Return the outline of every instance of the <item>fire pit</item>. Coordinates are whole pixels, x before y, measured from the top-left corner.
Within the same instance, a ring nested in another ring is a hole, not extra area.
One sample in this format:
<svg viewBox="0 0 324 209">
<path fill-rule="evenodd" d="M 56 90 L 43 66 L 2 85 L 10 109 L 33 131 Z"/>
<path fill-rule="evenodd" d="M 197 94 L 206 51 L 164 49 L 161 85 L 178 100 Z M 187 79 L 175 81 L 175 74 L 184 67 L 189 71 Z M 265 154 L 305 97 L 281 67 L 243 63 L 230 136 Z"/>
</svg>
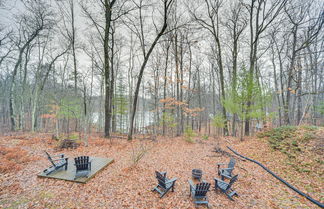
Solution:
<svg viewBox="0 0 324 209">
<path fill-rule="evenodd" d="M 192 178 L 195 179 L 199 180 L 199 182 L 202 176 L 202 170 L 198 169 L 193 169 L 192 172 Z"/>
</svg>

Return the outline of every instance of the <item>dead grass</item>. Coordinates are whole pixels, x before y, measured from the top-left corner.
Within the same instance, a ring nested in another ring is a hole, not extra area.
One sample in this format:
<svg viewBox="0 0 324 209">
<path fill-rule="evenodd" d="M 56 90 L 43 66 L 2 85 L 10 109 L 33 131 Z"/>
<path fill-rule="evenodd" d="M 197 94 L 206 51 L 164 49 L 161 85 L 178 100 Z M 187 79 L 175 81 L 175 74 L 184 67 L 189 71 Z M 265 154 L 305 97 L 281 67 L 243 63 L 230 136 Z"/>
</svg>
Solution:
<svg viewBox="0 0 324 209">
<path fill-rule="evenodd" d="M 0 146 L 0 159 L 1 157 L 0 164 L 0 173 L 7 173 L 20 170 L 22 167 L 22 165 L 33 160 L 35 158 L 30 157 L 27 151 L 24 150 L 18 147 L 12 147 Z"/>
</svg>

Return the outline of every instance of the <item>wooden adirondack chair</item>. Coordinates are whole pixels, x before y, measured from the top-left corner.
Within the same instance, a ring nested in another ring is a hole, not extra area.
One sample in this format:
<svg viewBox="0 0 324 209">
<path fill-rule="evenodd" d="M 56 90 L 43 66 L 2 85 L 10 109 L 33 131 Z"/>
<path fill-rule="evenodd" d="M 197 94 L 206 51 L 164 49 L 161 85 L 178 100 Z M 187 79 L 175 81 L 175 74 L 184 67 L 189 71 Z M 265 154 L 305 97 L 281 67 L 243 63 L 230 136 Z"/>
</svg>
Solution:
<svg viewBox="0 0 324 209">
<path fill-rule="evenodd" d="M 207 195 L 206 195 L 209 190 L 211 184 L 204 181 L 195 185 L 193 183 L 190 179 L 189 181 L 190 189 L 190 196 L 192 195 L 194 202 L 196 206 L 199 204 L 206 204 L 208 208 L 209 207 L 208 203 L 208 199 Z"/>
<path fill-rule="evenodd" d="M 80 156 L 76 158 L 74 158 L 76 168 L 76 172 L 74 180 L 80 177 L 88 177 L 91 171 L 91 161 L 89 160 L 89 156 Z"/>
<path fill-rule="evenodd" d="M 224 180 L 224 178 L 231 179 L 232 177 L 232 172 L 234 169 L 235 164 L 236 162 L 234 158 L 231 158 L 227 168 L 220 168 L 221 165 L 225 165 L 225 163 L 219 163 L 217 164 L 218 174 L 219 175 L 221 176 L 222 180 Z"/>
<path fill-rule="evenodd" d="M 166 172 L 161 172 L 155 171 L 157 180 L 158 180 L 158 185 L 151 191 L 156 191 L 160 194 L 160 198 L 162 198 L 171 188 L 173 193 L 174 189 L 174 186 L 177 179 L 178 178 L 168 179 L 166 176 Z"/>
<path fill-rule="evenodd" d="M 228 183 L 220 179 L 215 178 L 215 190 L 218 191 L 216 190 L 220 189 L 220 191 L 226 194 L 229 199 L 233 200 L 233 198 L 231 198 L 235 195 L 238 196 L 238 193 L 231 188 L 233 184 L 234 184 L 238 177 L 238 175 L 235 175 L 235 176 L 231 178 L 230 182 Z"/>
<path fill-rule="evenodd" d="M 49 161 L 51 162 L 52 166 L 44 170 L 44 172 L 47 176 L 48 175 L 53 172 L 58 170 L 63 167 L 65 167 L 65 170 L 67 170 L 68 162 L 68 158 L 64 158 L 64 154 L 56 155 L 57 156 L 52 156 L 48 153 L 45 151 L 46 154 Z"/>
</svg>

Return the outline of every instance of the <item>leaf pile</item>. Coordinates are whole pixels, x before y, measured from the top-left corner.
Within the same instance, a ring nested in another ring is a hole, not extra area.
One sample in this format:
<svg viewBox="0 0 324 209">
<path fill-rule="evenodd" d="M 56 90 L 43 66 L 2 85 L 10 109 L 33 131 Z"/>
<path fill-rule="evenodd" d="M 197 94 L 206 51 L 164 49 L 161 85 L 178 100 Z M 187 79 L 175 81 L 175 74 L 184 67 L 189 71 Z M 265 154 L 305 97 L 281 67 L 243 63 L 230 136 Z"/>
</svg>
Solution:
<svg viewBox="0 0 324 209">
<path fill-rule="evenodd" d="M 22 167 L 22 165 L 33 160 L 33 158 L 29 156 L 28 152 L 18 147 L 12 147 L 0 146 L 0 173 L 7 173 L 20 170 Z"/>
<path fill-rule="evenodd" d="M 182 137 L 172 138 L 166 138 L 158 137 L 156 141 L 136 139 L 130 142 L 123 138 L 114 138 L 109 140 L 92 135 L 89 139 L 89 147 L 80 146 L 76 149 L 55 152 L 56 143 L 51 139 L 51 135 L 38 134 L 28 135 L 22 137 L 12 136 L 0 137 L 0 146 L 9 148 L 19 147 L 25 156 L 31 156 L 39 159 L 21 164 L 21 169 L 16 172 L 0 173 L 0 208 L 94 208 L 196 208 L 189 194 L 189 186 L 188 181 L 191 177 L 191 169 L 200 169 L 204 172 L 202 179 L 214 185 L 214 179 L 217 175 L 216 163 L 228 163 L 230 158 L 225 155 L 215 155 L 214 148 L 217 146 L 226 151 L 227 144 L 242 154 L 259 161 L 277 173 L 286 180 L 316 199 L 322 199 L 324 186 L 320 174 L 320 169 L 316 168 L 310 173 L 300 173 L 285 163 L 287 156 L 280 151 L 271 149 L 267 141 L 253 136 L 242 141 L 236 138 L 210 138 L 202 143 L 187 143 Z M 239 178 L 232 188 L 238 192 L 239 197 L 232 201 L 222 194 L 211 189 L 208 193 L 209 203 L 212 208 L 289 208 L 295 207 L 304 208 L 315 208 L 312 204 L 283 185 L 257 165 L 247 161 L 237 161 L 233 174 L 239 174 Z M 53 154 L 63 153 L 70 158 L 83 155 L 114 158 L 115 162 L 100 172 L 86 184 L 79 184 L 71 182 L 37 177 L 37 174 L 50 165 L 44 154 L 44 149 Z M 160 199 L 158 194 L 150 191 L 158 184 L 154 174 L 157 171 L 166 171 L 169 178 L 178 177 L 174 192 L 170 192 L 164 197 Z M 134 165 L 134 151 L 141 151 L 141 147 L 147 148 L 138 163 Z M 20 143 L 23 142 L 31 141 L 34 143 Z"/>
</svg>

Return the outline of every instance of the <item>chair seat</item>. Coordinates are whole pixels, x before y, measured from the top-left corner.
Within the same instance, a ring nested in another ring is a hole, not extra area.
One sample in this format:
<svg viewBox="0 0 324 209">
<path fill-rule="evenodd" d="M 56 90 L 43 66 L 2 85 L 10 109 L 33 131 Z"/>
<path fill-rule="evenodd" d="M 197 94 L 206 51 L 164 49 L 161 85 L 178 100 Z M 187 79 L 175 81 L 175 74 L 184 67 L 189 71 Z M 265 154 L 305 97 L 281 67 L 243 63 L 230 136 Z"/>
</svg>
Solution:
<svg viewBox="0 0 324 209">
<path fill-rule="evenodd" d="M 166 188 L 167 189 L 173 186 L 173 182 L 170 182 L 165 184 Z"/>
<path fill-rule="evenodd" d="M 223 175 L 230 176 L 231 174 L 232 173 L 227 170 L 221 169 L 221 175 Z"/>
<path fill-rule="evenodd" d="M 193 183 L 190 179 L 189 181 L 190 189 L 190 196 L 192 195 L 195 205 L 202 204 L 206 204 L 208 208 L 208 201 L 207 192 L 209 191 L 210 183 L 208 183 L 204 181 L 195 185 Z"/>
<path fill-rule="evenodd" d="M 227 188 L 228 184 L 221 182 L 217 182 L 217 186 L 223 190 L 225 190 Z"/>
<path fill-rule="evenodd" d="M 63 167 L 65 167 L 65 170 L 67 170 L 68 162 L 68 158 L 64 158 L 64 154 L 59 155 L 55 156 L 52 157 L 50 154 L 45 151 L 46 154 L 48 159 L 51 163 L 52 164 L 49 168 L 44 170 L 47 176 L 48 175 L 53 172 L 58 170 Z"/>
<path fill-rule="evenodd" d="M 160 198 L 161 198 L 171 189 L 173 192 L 174 190 L 174 186 L 177 179 L 178 178 L 168 179 L 166 176 L 166 172 L 161 172 L 155 171 L 157 180 L 158 180 L 158 185 L 151 191 L 156 191 L 160 194 Z"/>
<path fill-rule="evenodd" d="M 231 188 L 235 181 L 236 183 L 238 176 L 239 175 L 236 175 L 232 178 L 231 179 L 229 183 L 228 183 L 220 179 L 214 178 L 215 182 L 215 190 L 220 189 L 220 191 L 226 194 L 229 199 L 233 200 L 232 196 L 236 195 L 237 197 L 238 195 L 236 191 L 235 191 Z"/>
<path fill-rule="evenodd" d="M 79 170 L 81 171 L 77 171 L 75 175 L 75 178 L 74 179 L 82 177 L 88 177 L 90 173 L 90 170 Z"/>
<path fill-rule="evenodd" d="M 88 177 L 89 174 L 91 170 L 91 162 L 89 156 L 81 156 L 74 158 L 76 169 L 75 179 L 81 177 Z"/>
<path fill-rule="evenodd" d="M 66 162 L 65 160 L 62 160 L 57 163 L 56 164 L 57 167 L 63 166 L 67 163 Z"/>
<path fill-rule="evenodd" d="M 224 178 L 231 179 L 233 174 L 232 173 L 234 169 L 235 163 L 236 162 L 234 158 L 231 158 L 227 168 L 221 168 L 221 165 L 223 165 L 226 163 L 219 163 L 217 164 L 218 174 L 219 175 L 221 176 L 222 180 L 224 180 Z"/>
</svg>

